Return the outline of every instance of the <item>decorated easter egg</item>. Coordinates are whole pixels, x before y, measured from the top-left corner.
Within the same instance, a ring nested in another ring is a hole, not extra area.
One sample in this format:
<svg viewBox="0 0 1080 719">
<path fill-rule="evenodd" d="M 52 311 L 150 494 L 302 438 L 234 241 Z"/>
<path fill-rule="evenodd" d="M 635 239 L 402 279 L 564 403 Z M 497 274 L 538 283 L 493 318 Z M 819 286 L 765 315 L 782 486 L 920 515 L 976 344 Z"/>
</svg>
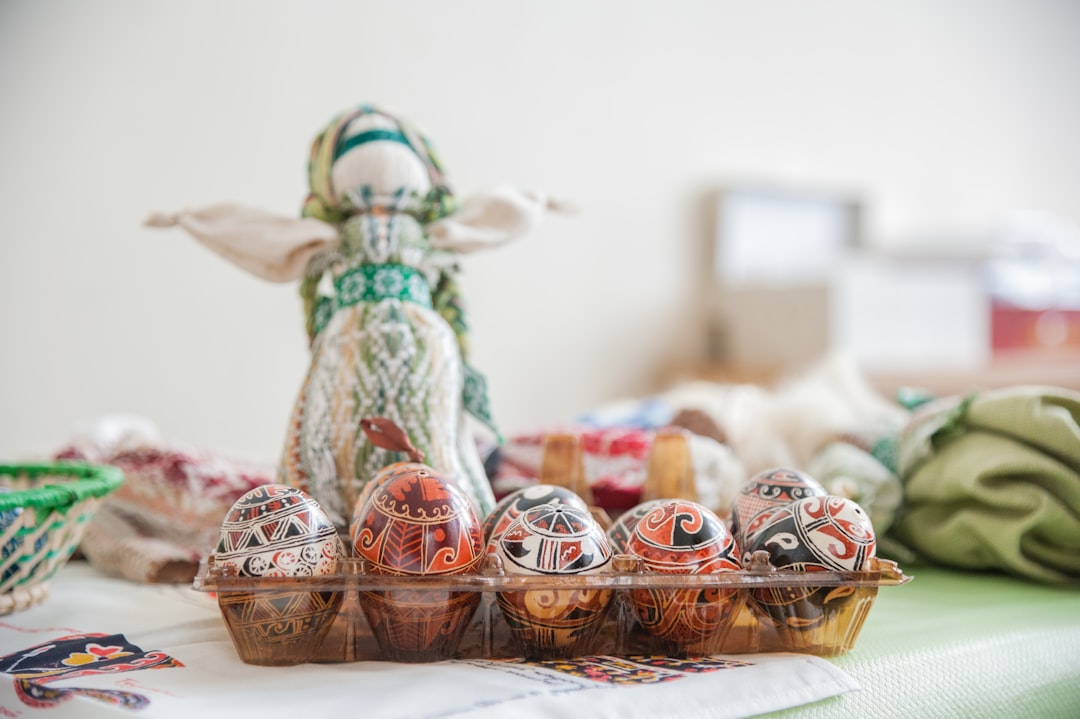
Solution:
<svg viewBox="0 0 1080 719">
<path fill-rule="evenodd" d="M 618 554 L 627 553 L 627 544 L 635 526 L 652 509 L 668 501 L 667 499 L 655 499 L 637 505 L 621 514 L 607 531 L 613 553 Z"/>
<path fill-rule="evenodd" d="M 240 577 L 294 577 L 328 575 L 338 571 L 345 552 L 333 523 L 315 500 L 299 489 L 275 484 L 267 484 L 251 490 L 236 500 L 222 523 L 215 555 L 217 567 L 231 567 Z"/>
<path fill-rule="evenodd" d="M 745 549 L 748 554 L 762 549 L 769 553 L 771 564 L 778 569 L 801 571 L 859 571 L 865 569 L 868 562 L 876 554 L 876 538 L 869 516 L 857 503 L 844 497 L 830 496 L 814 497 L 799 500 L 775 512 L 770 521 L 755 534 Z"/>
<path fill-rule="evenodd" d="M 736 544 L 725 524 L 708 508 L 688 500 L 667 500 L 652 509 L 637 522 L 627 543 L 627 553 L 639 558 L 646 573 L 677 574 L 707 574 L 736 571 L 740 569 Z M 690 652 L 712 652 L 721 641 L 743 602 L 743 595 L 736 588 L 710 587 L 689 589 L 654 587 L 633 589 L 630 593 L 631 606 L 640 625 L 657 642 L 655 650 L 682 655 Z"/>
<path fill-rule="evenodd" d="M 811 476 L 798 470 L 780 467 L 761 472 L 750 479 L 737 496 L 732 515 L 732 532 L 738 541 L 744 544 L 751 535 L 767 522 L 772 511 L 806 497 L 827 495 L 826 489 Z"/>
<path fill-rule="evenodd" d="M 454 483 L 428 466 L 399 472 L 374 489 L 369 500 L 361 509 L 355 521 L 354 550 L 365 563 L 366 571 L 372 574 L 424 576 L 452 575 L 475 572 L 484 556 L 481 525 L 470 500 Z M 414 586 L 383 590 L 362 591 L 359 595 L 361 607 L 385 658 L 397 661 L 417 662 L 441 660 L 452 657 L 480 600 L 480 593 Z"/>
<path fill-rule="evenodd" d="M 237 499 L 223 521 L 214 557 L 215 571 L 251 578 L 307 577 L 331 575 L 339 571 L 345 551 L 333 523 L 315 500 L 300 490 L 282 485 L 270 484 L 255 488 Z M 336 617 L 343 598 L 342 591 L 302 591 L 283 589 L 277 590 L 232 592 L 223 590 L 218 593 L 219 608 L 240 658 L 247 663 L 265 665 L 292 665 L 307 662 L 320 645 Z"/>
<path fill-rule="evenodd" d="M 636 523 L 627 544 L 629 553 L 641 559 L 647 569 L 666 573 L 691 574 L 739 569 L 736 547 L 733 536 L 716 514 L 702 505 L 688 500 L 662 500 Z"/>
<path fill-rule="evenodd" d="M 496 540 L 496 553 L 503 561 L 504 570 L 511 574 L 589 574 L 605 571 L 609 566 L 612 554 L 607 535 L 586 509 L 560 504 L 545 504 L 527 510 L 511 523 Z"/>
<path fill-rule="evenodd" d="M 519 489 L 508 494 L 499 501 L 483 522 L 483 533 L 488 553 L 494 551 L 497 538 L 514 520 L 529 509 L 546 504 L 562 504 L 588 511 L 588 507 L 581 497 L 566 487 L 547 484 L 538 484 Z"/>
<path fill-rule="evenodd" d="M 354 504 L 349 531 L 351 539 L 355 542 L 357 525 L 357 520 L 368 501 L 376 489 L 398 475 L 405 474 L 429 467 L 419 462 L 409 461 L 402 461 L 390 464 L 378 471 L 363 487 Z"/>
<path fill-rule="evenodd" d="M 367 561 L 367 572 L 404 575 L 453 574 L 474 571 L 483 557 L 483 546 L 480 522 L 468 497 L 450 480 L 430 468 L 423 467 L 398 473 L 376 488 L 356 519 L 354 546 L 357 556 Z"/>
<path fill-rule="evenodd" d="M 767 551 L 771 564 L 778 570 L 798 572 L 853 571 L 866 570 L 876 553 L 876 538 L 869 516 L 858 504 L 846 498 L 831 496 L 815 496 L 799 500 L 773 513 L 768 523 L 752 535 L 745 550 L 747 557 L 757 551 Z M 782 626 L 793 629 L 808 629 L 820 625 L 830 614 L 841 610 L 849 599 L 857 594 L 856 588 L 849 583 L 835 582 L 830 585 L 815 586 L 793 585 L 756 589 L 751 592 L 752 605 Z"/>
<path fill-rule="evenodd" d="M 514 520 L 495 540 L 495 555 L 500 558 L 505 573 L 515 575 L 590 575 L 609 571 L 612 555 L 606 534 L 587 510 L 563 504 L 544 504 L 527 510 Z M 497 603 L 522 654 L 531 659 L 548 659 L 588 654 L 607 613 L 613 594 L 611 588 L 582 587 L 496 592 Z"/>
</svg>

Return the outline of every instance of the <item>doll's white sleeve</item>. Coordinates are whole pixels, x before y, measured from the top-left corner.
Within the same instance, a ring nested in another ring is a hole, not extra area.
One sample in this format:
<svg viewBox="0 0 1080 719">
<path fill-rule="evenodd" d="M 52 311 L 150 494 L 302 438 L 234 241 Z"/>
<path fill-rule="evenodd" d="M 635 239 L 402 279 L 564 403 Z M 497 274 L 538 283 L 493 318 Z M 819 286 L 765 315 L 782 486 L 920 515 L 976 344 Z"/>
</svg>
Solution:
<svg viewBox="0 0 1080 719">
<path fill-rule="evenodd" d="M 300 279 L 310 259 L 315 255 L 340 243 L 337 229 L 331 225 L 313 218 L 289 218 L 257 209 L 229 203 L 215 205 L 173 213 L 154 213 L 145 222 L 150 227 L 179 226 L 208 248 L 245 270 L 261 278 L 275 282 L 285 282 Z"/>
<path fill-rule="evenodd" d="M 531 191 L 520 191 L 509 188 L 500 188 L 486 193 L 470 197 L 457 212 L 426 226 L 433 245 L 436 249 L 460 252 L 469 252 L 506 243 L 531 231 L 549 210 L 561 211 L 573 209 L 566 203 L 541 192 Z"/>
</svg>

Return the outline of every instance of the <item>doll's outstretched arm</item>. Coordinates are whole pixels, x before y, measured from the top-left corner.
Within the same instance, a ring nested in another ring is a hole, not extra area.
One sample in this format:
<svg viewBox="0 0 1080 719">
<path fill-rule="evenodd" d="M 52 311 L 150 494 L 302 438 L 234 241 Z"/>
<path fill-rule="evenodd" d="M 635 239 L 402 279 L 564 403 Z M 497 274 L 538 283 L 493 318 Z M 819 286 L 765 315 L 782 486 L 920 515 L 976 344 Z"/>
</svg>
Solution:
<svg viewBox="0 0 1080 719">
<path fill-rule="evenodd" d="M 574 209 L 570 204 L 540 192 L 500 188 L 484 194 L 471 197 L 464 202 L 460 210 L 427 226 L 427 231 L 435 249 L 465 252 L 504 244 L 531 231 L 548 211 L 568 211 Z"/>
<path fill-rule="evenodd" d="M 261 278 L 275 282 L 287 282 L 301 278 L 310 259 L 315 255 L 339 243 L 338 231 L 334 226 L 313 218 L 293 218 L 280 216 L 261 210 L 228 203 L 174 213 L 153 213 L 144 223 L 151 227 L 181 227 L 207 247 L 247 271 Z"/>
</svg>

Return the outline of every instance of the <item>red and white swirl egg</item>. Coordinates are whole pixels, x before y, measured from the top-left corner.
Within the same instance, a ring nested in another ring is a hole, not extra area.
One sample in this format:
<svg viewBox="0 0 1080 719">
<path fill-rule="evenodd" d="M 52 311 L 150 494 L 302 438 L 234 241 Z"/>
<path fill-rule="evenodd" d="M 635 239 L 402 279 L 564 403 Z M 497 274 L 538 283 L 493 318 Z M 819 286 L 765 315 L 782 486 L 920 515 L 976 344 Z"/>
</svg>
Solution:
<svg viewBox="0 0 1080 719">
<path fill-rule="evenodd" d="M 612 547 L 612 551 L 616 554 L 621 554 L 627 552 L 627 545 L 634 528 L 640 520 L 654 508 L 669 500 L 663 499 L 656 499 L 641 503 L 624 512 L 615 520 L 607 531 L 608 537 Z"/>
<path fill-rule="evenodd" d="M 868 514 L 855 501 L 835 496 L 816 496 L 799 500 L 773 513 L 769 522 L 756 533 L 746 547 L 747 554 L 760 550 L 767 551 L 772 565 L 778 569 L 802 571 L 862 571 L 876 552 L 876 537 Z"/>
<path fill-rule="evenodd" d="M 752 535 L 746 548 L 746 557 L 757 551 L 767 551 L 770 563 L 778 570 L 810 573 L 821 572 L 851 572 L 869 570 L 876 553 L 876 537 L 868 514 L 856 503 L 846 498 L 833 496 L 815 496 L 799 500 L 773 513 L 768 523 Z M 837 581 L 815 585 L 796 584 L 751 590 L 751 604 L 759 611 L 770 617 L 779 625 L 790 629 L 805 630 L 819 626 L 832 614 L 839 611 L 858 594 L 850 582 Z"/>
<path fill-rule="evenodd" d="M 644 571 L 668 574 L 706 574 L 739 571 L 738 552 L 735 540 L 723 522 L 708 508 L 687 500 L 669 500 L 652 509 L 635 524 L 627 546 L 627 553 L 640 558 Z M 631 604 L 640 626 L 659 643 L 655 650 L 680 654 L 692 651 L 713 652 L 743 603 L 743 594 L 737 589 L 713 585 L 703 588 L 685 589 L 658 587 L 637 588 L 630 591 Z"/>
</svg>

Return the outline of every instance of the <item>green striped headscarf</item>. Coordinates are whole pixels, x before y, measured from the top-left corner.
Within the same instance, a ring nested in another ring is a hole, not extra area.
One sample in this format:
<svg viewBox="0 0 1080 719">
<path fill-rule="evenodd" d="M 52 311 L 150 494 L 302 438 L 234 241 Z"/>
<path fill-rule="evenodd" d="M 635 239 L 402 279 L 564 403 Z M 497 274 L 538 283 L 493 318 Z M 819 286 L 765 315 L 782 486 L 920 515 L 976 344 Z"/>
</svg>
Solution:
<svg viewBox="0 0 1080 719">
<path fill-rule="evenodd" d="M 351 148 L 363 142 L 378 140 L 396 141 L 409 147 L 421 160 L 427 169 L 432 188 L 425 197 L 419 198 L 419 208 L 414 214 L 421 223 L 425 224 L 444 217 L 457 209 L 456 201 L 446 182 L 441 163 L 430 141 L 411 125 L 389 113 L 366 104 L 341 113 L 334 118 L 324 130 L 317 135 L 312 144 L 308 167 L 310 193 L 304 203 L 301 215 L 311 217 L 333 224 L 338 224 L 347 219 L 348 211 L 342 205 L 333 186 L 331 170 L 335 161 Z M 353 120 L 368 114 L 377 114 L 391 121 L 396 129 L 373 129 L 345 139 L 345 130 Z"/>
</svg>

